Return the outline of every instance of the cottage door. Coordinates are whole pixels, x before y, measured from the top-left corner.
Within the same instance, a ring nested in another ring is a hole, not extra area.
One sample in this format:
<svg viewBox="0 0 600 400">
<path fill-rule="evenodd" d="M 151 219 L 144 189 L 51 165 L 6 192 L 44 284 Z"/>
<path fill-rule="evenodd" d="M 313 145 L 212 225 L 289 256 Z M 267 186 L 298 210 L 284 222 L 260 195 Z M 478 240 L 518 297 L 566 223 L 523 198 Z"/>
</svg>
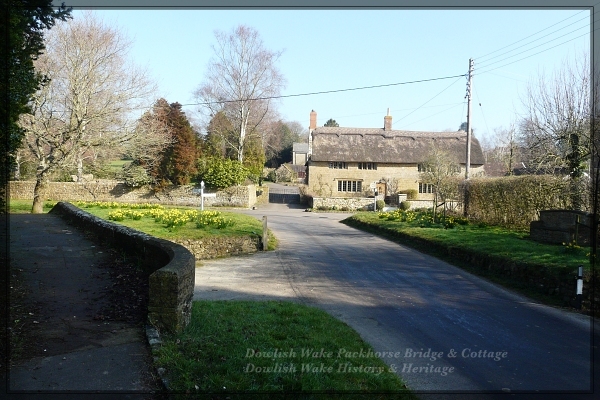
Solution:
<svg viewBox="0 0 600 400">
<path fill-rule="evenodd" d="M 379 196 L 385 197 L 387 193 L 386 188 L 386 183 L 384 182 L 378 182 L 377 185 L 377 191 Z"/>
</svg>

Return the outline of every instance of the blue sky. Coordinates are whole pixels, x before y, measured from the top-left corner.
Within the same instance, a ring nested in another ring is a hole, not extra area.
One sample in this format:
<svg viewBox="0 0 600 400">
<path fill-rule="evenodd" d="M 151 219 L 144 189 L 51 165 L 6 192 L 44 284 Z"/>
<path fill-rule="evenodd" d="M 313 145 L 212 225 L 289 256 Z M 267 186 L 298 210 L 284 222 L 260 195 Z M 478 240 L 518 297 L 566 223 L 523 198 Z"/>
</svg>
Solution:
<svg viewBox="0 0 600 400">
<path fill-rule="evenodd" d="M 211 57 L 215 30 L 230 31 L 240 23 L 258 29 L 267 49 L 284 51 L 277 65 L 287 81 L 283 96 L 448 77 L 467 73 L 469 58 L 473 58 L 475 63 L 472 121 L 476 136 L 481 139 L 489 136 L 496 128 L 505 127 L 516 121 L 522 109 L 521 100 L 528 83 L 542 71 L 549 73 L 560 67 L 567 58 L 573 59 L 589 51 L 589 10 L 235 10 L 121 10 L 95 11 L 109 23 L 119 26 L 133 42 L 130 57 L 138 64 L 146 67 L 159 85 L 159 95 L 170 101 L 185 104 L 185 111 L 192 118 L 197 114 L 198 106 L 186 105 L 196 102 L 192 93 L 203 81 L 207 65 Z M 384 115 L 390 107 L 394 129 L 425 131 L 455 130 L 466 118 L 466 77 L 459 77 L 428 82 L 327 94 L 283 98 L 276 103 L 282 119 L 308 125 L 310 110 L 317 110 L 319 126 L 331 117 L 344 127 L 382 127 Z"/>
</svg>

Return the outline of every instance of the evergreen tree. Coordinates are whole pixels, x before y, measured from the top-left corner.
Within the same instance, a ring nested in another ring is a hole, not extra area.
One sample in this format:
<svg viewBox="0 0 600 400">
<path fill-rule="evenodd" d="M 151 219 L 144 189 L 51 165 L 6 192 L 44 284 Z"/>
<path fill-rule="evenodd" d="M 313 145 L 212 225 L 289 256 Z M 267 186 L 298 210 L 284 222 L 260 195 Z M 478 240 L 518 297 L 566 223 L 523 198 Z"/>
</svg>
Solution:
<svg viewBox="0 0 600 400">
<path fill-rule="evenodd" d="M 339 125 L 335 120 L 330 118 L 324 125 L 326 127 L 339 127 Z"/>
<path fill-rule="evenodd" d="M 154 179 L 159 188 L 172 183 L 177 185 L 188 184 L 197 172 L 197 160 L 200 154 L 200 149 L 198 137 L 181 108 L 181 104 L 177 103 L 173 103 L 169 104 L 166 100 L 161 98 L 155 104 L 151 113 L 144 116 L 144 118 L 153 120 L 155 124 L 165 126 L 172 139 L 172 143 L 164 149 L 160 155 L 159 160 L 155 165 L 148 166 L 149 173 Z"/>
<path fill-rule="evenodd" d="M 168 150 L 164 161 L 168 179 L 173 183 L 178 185 L 189 184 L 192 178 L 197 172 L 196 164 L 200 152 L 199 149 L 198 137 L 193 129 L 184 113 L 181 109 L 181 104 L 177 103 L 170 104 L 169 125 L 172 129 L 175 142 L 172 147 Z"/>
</svg>

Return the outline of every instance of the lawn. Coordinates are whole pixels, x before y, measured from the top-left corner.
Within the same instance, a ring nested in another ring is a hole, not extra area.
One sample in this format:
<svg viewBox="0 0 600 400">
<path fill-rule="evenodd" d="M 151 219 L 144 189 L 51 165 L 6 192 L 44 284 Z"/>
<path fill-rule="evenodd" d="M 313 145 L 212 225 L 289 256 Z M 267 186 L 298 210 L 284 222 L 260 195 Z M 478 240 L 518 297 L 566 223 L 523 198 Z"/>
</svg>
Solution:
<svg viewBox="0 0 600 400">
<path fill-rule="evenodd" d="M 528 232 L 514 230 L 493 226 L 488 226 L 470 223 L 462 218 L 454 218 L 445 224 L 451 228 L 446 228 L 443 223 L 434 225 L 431 221 L 431 215 L 415 215 L 414 219 L 402 217 L 399 212 L 378 213 L 368 212 L 362 212 L 349 217 L 346 222 L 351 224 L 353 220 L 366 223 L 373 227 L 382 228 L 449 247 L 460 249 L 464 249 L 477 254 L 500 257 L 509 259 L 519 264 L 529 264 L 542 265 L 552 268 L 575 268 L 579 265 L 587 266 L 589 262 L 588 253 L 590 249 L 582 248 L 570 248 L 566 246 L 545 244 L 530 240 Z"/>
<path fill-rule="evenodd" d="M 373 350 L 353 329 L 321 310 L 290 302 L 266 301 L 262 302 L 246 301 L 198 301 L 193 303 L 192 320 L 183 332 L 163 338 L 163 343 L 154 354 L 157 366 L 165 369 L 165 375 L 171 391 L 192 393 L 269 392 L 275 393 L 292 392 L 342 392 L 347 391 L 367 393 L 380 392 L 394 392 L 394 396 L 387 394 L 369 398 L 414 398 L 401 380 L 388 365 L 375 355 Z M 391 360 L 390 364 L 401 365 L 398 360 Z"/>
<path fill-rule="evenodd" d="M 93 215 L 135 229 L 153 236 L 169 240 L 180 239 L 198 240 L 210 237 L 221 236 L 262 236 L 263 227 L 262 222 L 253 217 L 238 213 L 214 210 L 208 210 L 201 212 L 196 207 L 167 207 L 156 204 L 140 204 L 109 202 L 84 202 L 74 201 L 72 204 Z M 31 200 L 11 200 L 9 206 L 10 213 L 29 213 L 31 209 Z M 274 250 L 277 245 L 277 240 L 269 230 L 268 250 Z M 44 207 L 45 212 L 50 210 L 57 202 L 45 202 Z M 178 219 L 186 217 L 186 220 Z"/>
<path fill-rule="evenodd" d="M 30 213 L 32 208 L 33 200 L 12 200 L 12 198 L 9 202 L 9 212 L 14 214 L 18 213 L 21 214 L 26 213 Z M 56 203 L 56 201 L 46 201 L 44 204 L 44 212 L 48 212 Z"/>
</svg>

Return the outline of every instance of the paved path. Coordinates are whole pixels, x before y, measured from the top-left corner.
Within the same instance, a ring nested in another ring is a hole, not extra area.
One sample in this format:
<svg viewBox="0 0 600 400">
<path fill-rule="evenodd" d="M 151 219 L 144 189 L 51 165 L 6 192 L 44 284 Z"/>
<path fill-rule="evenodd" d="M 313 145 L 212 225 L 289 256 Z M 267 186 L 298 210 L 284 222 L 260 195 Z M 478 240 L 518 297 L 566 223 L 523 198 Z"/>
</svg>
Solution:
<svg viewBox="0 0 600 400">
<path fill-rule="evenodd" d="M 398 353 L 399 357 L 383 358 L 389 364 L 395 364 L 399 373 L 412 390 L 470 391 L 477 390 L 506 392 L 525 391 L 588 391 L 592 387 L 590 318 L 540 305 L 498 287 L 437 259 L 339 223 L 348 214 L 326 213 L 306 213 L 292 206 L 272 205 L 247 213 L 259 218 L 267 214 L 270 228 L 280 240 L 279 250 L 270 253 L 205 262 L 196 272 L 196 299 L 288 299 L 320 307 L 351 326 L 378 351 Z"/>
<path fill-rule="evenodd" d="M 33 391 L 47 393 L 59 391 L 131 391 L 139 393 L 149 392 L 157 388 L 151 382 L 152 367 L 150 353 L 142 326 L 138 323 L 118 322 L 98 319 L 99 313 L 109 305 L 107 294 L 113 284 L 109 277 L 106 266 L 114 260 L 108 249 L 86 238 L 82 232 L 67 224 L 58 216 L 51 214 L 11 214 L 10 219 L 10 259 L 11 269 L 19 269 L 27 291 L 27 304 L 33 312 L 28 323 L 35 335 L 29 335 L 28 351 L 32 354 L 26 354 L 26 360 L 9 370 L 9 390 L 14 391 Z"/>
</svg>

